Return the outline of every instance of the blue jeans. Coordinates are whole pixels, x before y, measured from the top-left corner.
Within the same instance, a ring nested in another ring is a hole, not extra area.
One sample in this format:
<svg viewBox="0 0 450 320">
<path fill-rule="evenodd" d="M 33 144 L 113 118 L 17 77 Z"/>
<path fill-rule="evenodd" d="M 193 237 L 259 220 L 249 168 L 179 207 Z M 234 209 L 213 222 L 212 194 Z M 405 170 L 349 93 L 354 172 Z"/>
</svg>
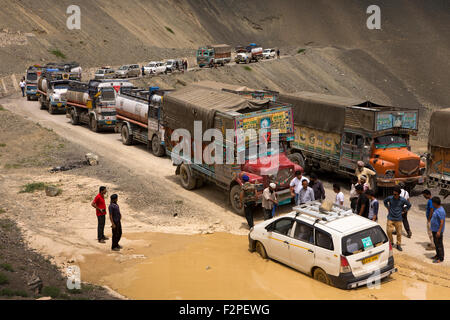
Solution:
<svg viewBox="0 0 450 320">
<path fill-rule="evenodd" d="M 274 204 L 272 210 L 272 219 L 275 215 L 275 213 L 277 206 L 278 205 Z"/>
<path fill-rule="evenodd" d="M 295 193 L 295 205 L 298 205 L 298 202 L 299 194 Z"/>
</svg>

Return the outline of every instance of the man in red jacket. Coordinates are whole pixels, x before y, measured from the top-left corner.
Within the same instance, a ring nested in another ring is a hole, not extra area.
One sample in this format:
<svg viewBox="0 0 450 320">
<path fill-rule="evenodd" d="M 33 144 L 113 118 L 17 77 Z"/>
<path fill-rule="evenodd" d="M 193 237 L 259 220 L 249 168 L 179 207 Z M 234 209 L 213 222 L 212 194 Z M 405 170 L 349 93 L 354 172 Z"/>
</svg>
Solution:
<svg viewBox="0 0 450 320">
<path fill-rule="evenodd" d="M 96 196 L 91 204 L 96 210 L 96 214 L 98 222 L 98 239 L 99 243 L 105 243 L 105 240 L 108 240 L 108 238 L 104 236 L 105 219 L 106 211 L 106 205 L 104 197 L 106 195 L 107 191 L 105 186 L 101 186 L 99 189 L 99 194 Z"/>
</svg>

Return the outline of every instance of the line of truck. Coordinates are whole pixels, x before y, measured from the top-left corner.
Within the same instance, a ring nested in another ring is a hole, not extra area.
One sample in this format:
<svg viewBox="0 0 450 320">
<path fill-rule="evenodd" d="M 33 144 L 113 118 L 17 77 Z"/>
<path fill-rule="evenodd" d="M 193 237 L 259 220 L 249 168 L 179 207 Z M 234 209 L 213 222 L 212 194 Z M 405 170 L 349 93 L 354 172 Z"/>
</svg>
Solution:
<svg viewBox="0 0 450 320">
<path fill-rule="evenodd" d="M 212 182 L 228 192 L 231 206 L 237 212 L 242 213 L 243 209 L 239 196 L 242 174 L 246 173 L 257 187 L 259 200 L 262 190 L 271 182 L 275 182 L 281 203 L 290 202 L 289 182 L 293 179 L 296 171 L 327 170 L 349 177 L 354 175 L 358 160 L 377 173 L 371 180 L 374 191 L 380 187 L 391 187 L 403 182 L 410 190 L 417 184 L 422 184 L 427 173 L 429 185 L 442 187 L 441 195 L 448 196 L 450 188 L 450 162 L 448 136 L 442 138 L 440 133 L 430 134 L 428 172 L 419 156 L 410 151 L 409 139 L 418 133 L 418 110 L 407 109 L 381 105 L 364 100 L 305 92 L 287 94 L 266 90 L 255 90 L 232 85 L 208 81 L 197 82 L 179 90 L 164 90 L 157 87 L 137 88 L 126 80 L 112 79 L 94 80 L 84 83 L 77 79 L 70 79 L 72 73 L 46 68 L 38 79 L 38 98 L 52 96 L 59 85 L 64 85 L 65 110 L 73 125 L 83 123 L 96 132 L 105 129 L 112 129 L 121 134 L 122 142 L 127 145 L 142 143 L 156 156 L 172 155 L 176 143 L 171 140 L 174 129 L 185 128 L 194 136 L 193 122 L 200 119 L 204 125 L 202 133 L 211 128 L 219 129 L 224 134 L 226 129 L 253 128 L 260 132 L 263 123 L 270 123 L 269 129 L 280 129 L 280 148 L 277 154 L 279 160 L 276 167 L 269 167 L 259 159 L 252 161 L 248 158 L 241 164 L 199 164 L 195 162 L 176 164 L 176 171 L 183 187 L 190 190 L 201 186 L 206 182 Z M 449 109 L 432 118 L 432 122 L 450 115 Z M 269 159 L 275 155 L 269 153 L 257 156 Z M 237 141 L 233 139 L 236 160 L 238 150 Z M 248 156 L 248 141 L 244 152 Z M 226 154 L 226 140 L 222 148 Z M 192 150 L 196 145 L 191 141 Z"/>
</svg>

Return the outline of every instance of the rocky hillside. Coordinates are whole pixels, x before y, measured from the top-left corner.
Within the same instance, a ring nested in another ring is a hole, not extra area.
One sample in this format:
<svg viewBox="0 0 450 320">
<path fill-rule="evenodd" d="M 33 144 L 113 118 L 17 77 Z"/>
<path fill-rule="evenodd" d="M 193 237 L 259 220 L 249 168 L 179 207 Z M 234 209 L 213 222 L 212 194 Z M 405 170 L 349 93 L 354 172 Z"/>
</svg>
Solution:
<svg viewBox="0 0 450 320">
<path fill-rule="evenodd" d="M 387 96 L 403 96 L 402 104 L 424 105 L 431 108 L 449 105 L 450 97 L 448 86 L 450 79 L 450 39 L 447 34 L 450 29 L 450 2 L 446 0 L 421 1 L 401 0 L 380 0 L 376 2 L 381 8 L 381 30 L 370 30 L 366 27 L 367 7 L 373 3 L 367 0 L 312 1 L 306 0 L 239 0 L 171 0 L 165 1 L 151 0 L 80 0 L 76 2 L 81 7 L 81 30 L 68 30 L 66 26 L 67 8 L 74 1 L 66 0 L 0 0 L 0 73 L 22 72 L 28 64 L 61 59 L 80 61 L 84 66 L 113 65 L 163 58 L 193 55 L 196 47 L 202 44 L 223 42 L 234 45 L 258 42 L 265 46 L 276 46 L 294 52 L 301 48 L 328 48 L 333 51 L 333 56 L 359 76 L 361 87 L 369 81 Z M 287 67 L 284 73 L 278 71 L 280 83 L 301 83 L 301 78 L 292 78 Z M 332 87 L 328 76 L 325 72 L 315 80 L 322 87 Z M 302 70 L 315 69 L 315 65 L 304 65 Z"/>
</svg>

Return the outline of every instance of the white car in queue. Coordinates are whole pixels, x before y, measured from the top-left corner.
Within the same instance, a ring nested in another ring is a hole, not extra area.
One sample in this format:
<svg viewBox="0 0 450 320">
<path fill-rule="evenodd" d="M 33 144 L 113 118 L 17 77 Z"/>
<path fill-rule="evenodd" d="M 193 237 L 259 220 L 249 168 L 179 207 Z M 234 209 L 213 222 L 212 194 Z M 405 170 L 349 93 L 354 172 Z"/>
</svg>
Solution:
<svg viewBox="0 0 450 320">
<path fill-rule="evenodd" d="M 365 285 L 373 284 L 397 271 L 394 265 L 392 247 L 386 234 L 378 223 L 368 219 L 352 213 L 351 209 L 333 204 L 331 211 L 322 211 L 319 200 L 293 207 L 294 211 L 285 215 L 270 219 L 256 225 L 249 231 L 249 248 L 251 252 L 257 251 L 264 258 L 270 258 L 292 267 L 302 272 L 310 275 L 315 279 L 327 284 L 343 289 L 350 289 Z"/>
</svg>

